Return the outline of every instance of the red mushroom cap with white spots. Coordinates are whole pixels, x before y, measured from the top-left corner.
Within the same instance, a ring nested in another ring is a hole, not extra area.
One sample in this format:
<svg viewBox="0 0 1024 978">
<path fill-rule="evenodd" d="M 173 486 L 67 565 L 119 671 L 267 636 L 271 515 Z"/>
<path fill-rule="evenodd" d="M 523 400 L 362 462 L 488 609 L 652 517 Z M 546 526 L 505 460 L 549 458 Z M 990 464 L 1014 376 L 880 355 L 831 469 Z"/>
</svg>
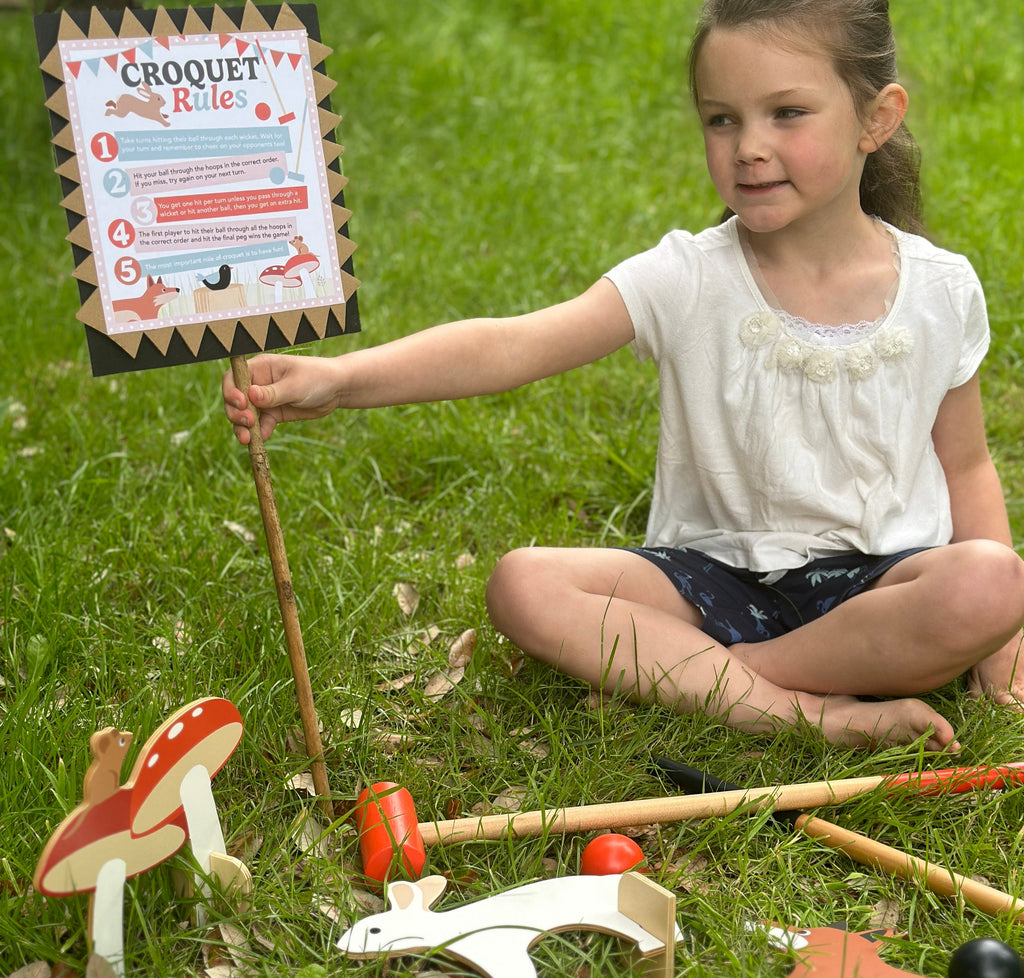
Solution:
<svg viewBox="0 0 1024 978">
<path fill-rule="evenodd" d="M 309 253 L 301 253 L 288 259 L 283 268 L 283 271 L 286 276 L 295 276 L 303 271 L 310 272 L 314 271 L 320 266 L 320 262 L 316 255 Z"/>
<path fill-rule="evenodd" d="M 38 891 L 50 896 L 62 897 L 94 890 L 100 870 L 112 859 L 124 859 L 126 879 L 138 875 L 163 862 L 179 850 L 186 840 L 183 813 L 141 839 L 134 837 L 130 830 L 130 811 L 131 789 L 126 785 L 97 805 L 79 805 L 56 829 L 44 848 L 33 876 L 33 884 Z"/>
<path fill-rule="evenodd" d="M 285 265 L 273 265 L 266 268 L 259 274 L 259 281 L 264 284 L 272 287 L 278 285 L 287 288 L 296 288 L 302 285 L 301 278 L 297 275 L 287 274 Z"/>
<path fill-rule="evenodd" d="M 197 765 L 204 765 L 211 779 L 226 762 L 240 741 L 243 729 L 242 719 L 236 707 L 228 700 L 221 698 L 205 698 L 186 705 L 169 718 L 144 745 L 129 782 L 133 785 L 131 807 L 131 831 L 134 836 L 144 835 L 175 820 L 182 810 L 180 787 L 184 776 Z"/>
</svg>

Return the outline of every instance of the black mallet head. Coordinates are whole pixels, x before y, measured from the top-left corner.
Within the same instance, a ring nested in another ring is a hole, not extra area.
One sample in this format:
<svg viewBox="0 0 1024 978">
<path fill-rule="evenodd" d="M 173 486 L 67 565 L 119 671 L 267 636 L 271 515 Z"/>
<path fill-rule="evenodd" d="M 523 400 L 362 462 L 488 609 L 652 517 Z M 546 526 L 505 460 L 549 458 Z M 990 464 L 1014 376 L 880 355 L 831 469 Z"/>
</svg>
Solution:
<svg viewBox="0 0 1024 978">
<path fill-rule="evenodd" d="M 948 978 L 1024 978 L 1024 964 L 1016 951 L 1008 945 L 994 938 L 978 938 L 965 943 L 952 954 L 948 968 Z"/>
</svg>

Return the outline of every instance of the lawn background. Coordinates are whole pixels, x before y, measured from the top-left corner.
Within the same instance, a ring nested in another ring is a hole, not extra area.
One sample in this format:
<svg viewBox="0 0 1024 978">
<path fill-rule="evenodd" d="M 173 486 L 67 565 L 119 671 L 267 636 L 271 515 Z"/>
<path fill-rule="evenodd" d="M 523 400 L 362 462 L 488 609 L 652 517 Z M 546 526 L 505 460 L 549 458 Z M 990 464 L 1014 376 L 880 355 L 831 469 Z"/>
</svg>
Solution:
<svg viewBox="0 0 1024 978">
<path fill-rule="evenodd" d="M 334 973 L 382 974 L 379 963 L 351 967 L 330 950 L 339 926 L 314 912 L 317 893 L 327 893 L 345 919 L 356 918 L 353 837 L 343 826 L 327 840 L 328 858 L 292 846 L 288 826 L 309 804 L 283 785 L 304 763 L 288 735 L 298 720 L 247 456 L 231 439 L 218 398 L 223 362 L 92 379 L 51 152 L 30 13 L 0 9 L 0 88 L 5 126 L 0 173 L 0 293 L 5 299 L 0 381 L 0 976 L 36 959 L 83 965 L 85 900 L 45 901 L 30 892 L 31 873 L 47 835 L 80 799 L 89 733 L 108 724 L 136 732 L 136 749 L 172 709 L 202 695 L 227 695 L 244 713 L 247 736 L 214 785 L 230 843 L 243 845 L 257 883 L 252 910 L 237 923 L 268 938 L 253 944 L 255 974 L 283 975 L 315 963 Z M 580 685 L 529 665 L 510 678 L 515 654 L 486 623 L 482 587 L 502 552 L 525 543 L 600 545 L 637 541 L 644 527 L 656 440 L 654 370 L 621 351 L 601 363 L 502 397 L 356 413 L 279 430 L 269 447 L 334 792 L 343 805 L 364 781 L 391 778 L 411 788 L 421 818 L 444 817 L 517 789 L 525 809 L 662 794 L 644 760 L 657 751 L 742 782 L 771 784 L 947 765 L 914 747 L 871 754 L 834 749 L 799 731 L 766 740 L 654 709 L 595 708 Z M 529 0 L 522 2 L 373 0 L 319 7 L 344 152 L 363 333 L 312 347 L 330 355 L 374 344 L 453 317 L 515 313 L 576 294 L 617 261 L 651 245 L 672 226 L 698 230 L 718 217 L 683 79 L 693 1 Z M 909 123 L 923 147 L 927 218 L 933 238 L 974 261 L 988 295 L 994 347 L 982 373 L 992 447 L 1003 477 L 1016 539 L 1024 533 L 1021 359 L 1024 31 L 1018 0 L 892 4 L 911 107 Z M 677 957 L 680 974 L 785 975 L 789 965 L 743 924 L 764 917 L 812 926 L 843 919 L 859 930 L 883 922 L 903 934 L 882 956 L 903 970 L 943 976 L 950 952 L 971 936 L 993 935 L 1020 945 L 1016 929 L 851 863 L 839 855 L 746 816 L 664 827 L 641 836 L 659 881 L 679 893 L 679 920 L 692 939 Z M 871 799 L 820 813 L 849 827 L 1018 893 L 1023 802 L 1018 792 L 965 799 Z M 199 937 L 171 896 L 170 871 L 161 867 L 129 885 L 125 908 L 129 974 L 200 974 Z M 452 877 L 447 905 L 554 872 L 575 872 L 584 838 L 568 838 L 431 851 L 431 867 Z M 1023 722 L 968 700 L 955 684 L 928 698 L 955 721 L 968 765 L 1024 758 Z M 537 947 L 540 974 L 629 974 L 616 942 L 554 940 Z M 466 678 L 438 703 L 422 696 L 453 638 L 475 627 L 479 646 Z M 418 589 L 419 607 L 406 616 L 392 592 L 400 581 Z M 377 684 L 411 672 L 410 686 L 383 694 Z M 424 650 L 418 634 L 434 625 L 439 632 Z"/>
</svg>

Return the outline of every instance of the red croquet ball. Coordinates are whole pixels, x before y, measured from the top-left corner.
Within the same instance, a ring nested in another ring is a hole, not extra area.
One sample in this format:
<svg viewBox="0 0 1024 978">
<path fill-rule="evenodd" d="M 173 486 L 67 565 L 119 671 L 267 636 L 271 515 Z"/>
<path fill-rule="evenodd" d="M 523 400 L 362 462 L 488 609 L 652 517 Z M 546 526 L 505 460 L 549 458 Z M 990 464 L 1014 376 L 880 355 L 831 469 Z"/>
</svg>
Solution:
<svg viewBox="0 0 1024 978">
<path fill-rule="evenodd" d="M 639 845 L 627 836 L 615 833 L 607 833 L 596 837 L 585 846 L 581 858 L 581 874 L 586 875 L 612 875 L 642 868 L 645 864 L 645 857 Z"/>
</svg>

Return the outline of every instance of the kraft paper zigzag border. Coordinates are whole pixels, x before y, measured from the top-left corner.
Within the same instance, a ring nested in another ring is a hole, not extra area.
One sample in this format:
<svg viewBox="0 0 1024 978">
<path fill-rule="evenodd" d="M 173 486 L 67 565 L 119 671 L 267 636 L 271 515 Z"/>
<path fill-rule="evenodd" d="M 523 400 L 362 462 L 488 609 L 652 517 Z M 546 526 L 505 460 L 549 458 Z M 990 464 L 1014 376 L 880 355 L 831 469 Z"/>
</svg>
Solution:
<svg viewBox="0 0 1024 978">
<path fill-rule="evenodd" d="M 136 12 L 153 25 L 148 29 L 132 9 L 101 14 L 94 6 L 88 14 L 88 29 L 83 29 L 84 16 L 64 11 L 35 18 L 55 154 L 64 195 L 61 205 L 67 213 L 71 246 L 82 305 L 76 317 L 86 325 L 94 375 L 208 360 L 278 348 L 360 330 L 355 294 L 359 282 L 352 274 L 351 257 L 357 246 L 347 236 L 347 223 L 352 213 L 344 205 L 343 190 L 348 181 L 340 172 L 339 158 L 344 150 L 334 139 L 334 130 L 342 117 L 331 111 L 329 96 L 337 85 L 322 69 L 332 49 L 319 42 L 316 9 L 313 4 L 259 8 L 249 0 L 243 9 L 193 8 Z M 95 257 L 88 227 L 86 203 L 70 119 L 71 115 L 58 42 L 97 38 L 139 40 L 155 37 L 305 30 L 310 59 L 343 294 L 345 305 L 328 305 L 148 329 L 109 333 L 101 299 Z M 116 30 L 109 20 L 122 17 Z M 263 11 L 275 19 L 269 23 Z"/>
</svg>

